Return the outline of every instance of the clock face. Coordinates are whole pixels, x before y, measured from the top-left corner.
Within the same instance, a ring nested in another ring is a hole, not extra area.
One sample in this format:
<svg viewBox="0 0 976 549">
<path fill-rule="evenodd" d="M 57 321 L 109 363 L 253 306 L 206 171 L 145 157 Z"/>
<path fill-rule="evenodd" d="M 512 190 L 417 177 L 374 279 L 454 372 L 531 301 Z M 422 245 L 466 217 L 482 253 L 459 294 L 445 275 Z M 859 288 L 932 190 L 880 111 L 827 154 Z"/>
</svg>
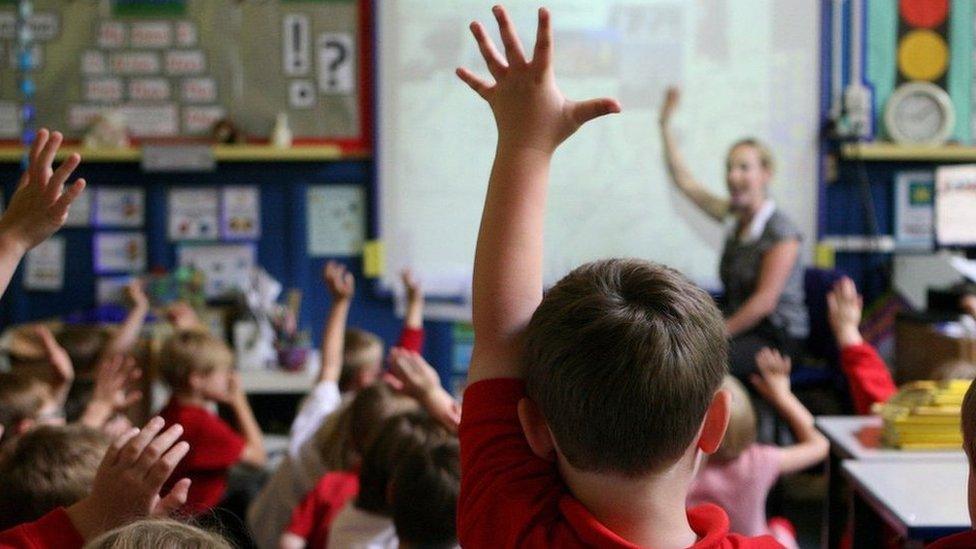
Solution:
<svg viewBox="0 0 976 549">
<path fill-rule="evenodd" d="M 945 113 L 941 105 L 930 95 L 923 93 L 913 93 L 903 98 L 895 107 L 895 119 L 899 131 L 907 140 L 915 142 L 925 142 L 934 139 L 940 132 L 945 122 Z"/>
</svg>

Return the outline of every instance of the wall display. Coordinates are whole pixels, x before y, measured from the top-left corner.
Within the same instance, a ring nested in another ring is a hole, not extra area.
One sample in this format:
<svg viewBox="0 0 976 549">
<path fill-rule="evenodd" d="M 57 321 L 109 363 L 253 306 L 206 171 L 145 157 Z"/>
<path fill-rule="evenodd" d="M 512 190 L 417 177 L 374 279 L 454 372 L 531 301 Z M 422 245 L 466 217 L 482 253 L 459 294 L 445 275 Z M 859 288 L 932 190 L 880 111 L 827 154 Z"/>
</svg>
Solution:
<svg viewBox="0 0 976 549">
<path fill-rule="evenodd" d="M 62 237 L 52 237 L 38 245 L 26 254 L 24 273 L 24 289 L 38 291 L 62 291 L 64 284 L 65 256 L 66 240 Z"/>
<path fill-rule="evenodd" d="M 900 248 L 931 249 L 934 242 L 934 227 L 933 223 L 934 209 L 934 174 L 930 171 L 899 172 L 895 177 L 895 195 L 894 236 L 896 245 Z"/>
<path fill-rule="evenodd" d="M 168 235 L 171 240 L 213 240 L 218 237 L 219 221 L 219 197 L 218 192 L 214 187 L 204 189 L 173 189 L 169 191 L 168 200 Z"/>
<path fill-rule="evenodd" d="M 311 186 L 307 189 L 306 200 L 306 207 L 308 235 L 308 256 L 347 256 L 361 253 L 365 237 L 365 194 L 362 187 L 350 185 L 331 185 L 327 186 Z"/>
<path fill-rule="evenodd" d="M 142 188 L 132 187 L 113 187 L 101 186 L 93 191 L 94 199 L 94 222 L 96 227 L 141 227 L 144 223 L 145 201 L 145 192 Z"/>
<path fill-rule="evenodd" d="M 935 178 L 936 193 L 935 198 L 935 223 L 937 244 L 945 246 L 970 246 L 976 244 L 976 224 L 972 223 L 976 216 L 976 165 L 961 165 L 959 166 L 944 166 L 937 168 Z"/>
<path fill-rule="evenodd" d="M 94 235 L 94 264 L 95 272 L 100 274 L 115 273 L 139 273 L 146 271 L 147 259 L 146 242 L 145 235 L 140 232 L 99 232 Z"/>
<path fill-rule="evenodd" d="M 258 239 L 261 235 L 260 192 L 259 188 L 255 186 L 229 186 L 221 189 L 221 233 L 223 238 L 232 240 L 249 239 Z"/>
<path fill-rule="evenodd" d="M 64 128 L 68 139 L 80 138 L 96 118 L 110 108 L 123 110 L 133 138 L 209 136 L 216 121 L 230 113 L 243 134 L 259 137 L 267 136 L 276 115 L 282 111 L 294 113 L 292 129 L 297 140 L 338 141 L 353 147 L 366 147 L 361 90 L 367 89 L 362 82 L 358 32 L 372 9 L 370 0 L 331 2 L 241 2 L 237 0 L 189 0 L 170 6 L 171 2 L 104 2 L 112 8 L 95 9 L 91 3 L 37 0 L 30 24 L 34 39 L 23 61 L 29 64 L 36 92 L 32 103 L 45 106 L 37 112 L 37 126 Z M 12 44 L 16 34 L 16 5 L 0 0 L 0 67 L 21 63 Z M 0 139 L 19 139 L 22 130 L 18 116 L 5 116 L 0 108 Z M 0 105 L 21 100 L 18 78 L 0 78 Z"/>
<path fill-rule="evenodd" d="M 256 251 L 253 244 L 212 245 L 184 245 L 180 246 L 178 254 L 178 266 L 183 267 L 189 267 L 201 272 L 204 277 L 204 292 L 207 298 L 215 298 L 243 285 L 256 264 Z"/>
</svg>

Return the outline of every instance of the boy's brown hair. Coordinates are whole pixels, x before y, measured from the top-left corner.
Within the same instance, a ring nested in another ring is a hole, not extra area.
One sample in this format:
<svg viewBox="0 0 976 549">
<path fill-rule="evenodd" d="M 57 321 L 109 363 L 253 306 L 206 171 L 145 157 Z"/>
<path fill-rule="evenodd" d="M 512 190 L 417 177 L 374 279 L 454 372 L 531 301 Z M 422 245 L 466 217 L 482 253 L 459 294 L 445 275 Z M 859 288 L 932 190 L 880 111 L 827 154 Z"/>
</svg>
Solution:
<svg viewBox="0 0 976 549">
<path fill-rule="evenodd" d="M 399 540 L 414 547 L 453 547 L 457 545 L 456 521 L 457 503 L 460 487 L 459 445 L 457 440 L 452 438 L 430 447 L 424 446 L 415 449 L 407 455 L 397 467 L 393 482 L 393 520 Z"/>
<path fill-rule="evenodd" d="M 961 420 L 963 440 L 963 447 L 966 454 L 969 459 L 971 468 L 976 468 L 976 382 L 973 382 L 969 387 L 965 395 L 961 409 Z"/>
<path fill-rule="evenodd" d="M 388 496 L 390 483 L 397 466 L 407 454 L 417 448 L 443 441 L 448 437 L 447 430 L 424 412 L 420 410 L 398 414 L 386 420 L 364 454 L 360 475 L 360 489 L 356 501 L 356 506 L 365 511 L 390 516 L 392 511 Z"/>
<path fill-rule="evenodd" d="M 343 363 L 339 381 L 339 387 L 344 390 L 348 388 L 362 369 L 373 366 L 382 365 L 383 355 L 383 342 L 379 337 L 371 332 L 356 328 L 348 328 L 344 338 Z"/>
<path fill-rule="evenodd" d="M 95 474 L 109 444 L 108 438 L 99 431 L 77 425 L 65 426 L 43 426 L 35 428 L 21 436 L 6 449 L 0 459 L 0 530 L 19 524 L 36 520 L 57 507 L 66 507 L 82 499 L 90 493 Z"/>
<path fill-rule="evenodd" d="M 698 433 L 707 410 L 726 373 L 728 349 L 723 318 L 710 296 L 673 269 L 636 259 L 612 259 L 593 262 L 576 268 L 547 292 L 525 331 L 524 350 L 527 395 L 538 405 L 564 458 L 577 470 L 637 476 L 666 467 L 680 458 Z"/>
<path fill-rule="evenodd" d="M 753 406 L 746 388 L 734 377 L 726 375 L 721 386 L 731 393 L 732 399 L 729 422 L 722 442 L 718 449 L 709 459 L 719 462 L 731 461 L 737 458 L 757 440 L 757 419 Z"/>
<path fill-rule="evenodd" d="M 3 441 L 13 436 L 16 425 L 26 419 L 36 419 L 39 413 L 48 399 L 52 398 L 49 386 L 37 378 L 10 373 L 0 373 L 0 424 L 4 428 Z"/>
<path fill-rule="evenodd" d="M 196 373 L 205 375 L 217 370 L 231 368 L 233 363 L 233 354 L 225 343 L 216 337 L 202 330 L 183 330 L 174 334 L 167 339 L 160 353 L 160 371 L 163 378 L 174 390 L 184 389 L 188 387 L 190 375 Z"/>
</svg>

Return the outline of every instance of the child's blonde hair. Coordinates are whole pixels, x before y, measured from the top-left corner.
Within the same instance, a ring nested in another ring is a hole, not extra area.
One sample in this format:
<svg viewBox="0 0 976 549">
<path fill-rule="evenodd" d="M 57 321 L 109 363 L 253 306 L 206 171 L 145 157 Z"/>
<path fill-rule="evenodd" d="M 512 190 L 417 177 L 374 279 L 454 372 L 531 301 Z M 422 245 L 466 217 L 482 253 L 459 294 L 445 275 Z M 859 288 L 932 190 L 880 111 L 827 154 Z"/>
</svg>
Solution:
<svg viewBox="0 0 976 549">
<path fill-rule="evenodd" d="M 191 374 L 199 374 L 206 375 L 221 369 L 230 369 L 233 363 L 233 354 L 225 343 L 216 337 L 204 331 L 198 330 L 184 330 L 174 334 L 165 343 L 160 354 L 160 371 L 163 378 L 174 390 L 187 388 Z"/>
<path fill-rule="evenodd" d="M 228 549 L 232 549 L 232 545 L 221 536 L 194 526 L 169 519 L 145 519 L 128 524 L 105 533 L 86 544 L 84 549 Z"/>
<path fill-rule="evenodd" d="M 0 373 L 0 424 L 4 429 L 2 441 L 13 437 L 18 423 L 24 420 L 31 420 L 36 419 L 47 401 L 52 398 L 50 387 L 42 381 L 34 377 L 10 373 Z"/>
<path fill-rule="evenodd" d="M 339 385 L 342 390 L 348 390 L 360 372 L 367 368 L 374 367 L 378 368 L 382 365 L 383 355 L 383 341 L 375 334 L 365 330 L 350 327 L 346 332 L 344 340 L 343 363 L 339 381 Z"/>
<path fill-rule="evenodd" d="M 939 381 L 962 380 L 971 380 L 976 379 L 976 364 L 965 360 L 958 359 L 948 361 L 941 364 L 932 372 L 932 378 Z"/>
<path fill-rule="evenodd" d="M 63 426 L 42 426 L 31 430 L 18 438 L 6 448 L 0 461 L 0 529 L 36 520 L 58 507 L 66 507 L 75 503 L 89 494 L 98 467 L 109 445 L 109 439 L 99 431 L 78 425 Z"/>
<path fill-rule="evenodd" d="M 358 392 L 352 402 L 325 422 L 316 433 L 315 440 L 322 462 L 328 470 L 350 470 L 360 465 L 362 455 L 387 419 L 401 413 L 419 408 L 415 400 L 393 392 L 384 382 L 378 382 Z"/>
<path fill-rule="evenodd" d="M 718 462 L 730 461 L 737 458 L 757 440 L 756 415 L 748 393 L 744 386 L 733 376 L 726 375 L 721 386 L 732 394 L 729 424 L 719 449 L 709 458 Z"/>
</svg>

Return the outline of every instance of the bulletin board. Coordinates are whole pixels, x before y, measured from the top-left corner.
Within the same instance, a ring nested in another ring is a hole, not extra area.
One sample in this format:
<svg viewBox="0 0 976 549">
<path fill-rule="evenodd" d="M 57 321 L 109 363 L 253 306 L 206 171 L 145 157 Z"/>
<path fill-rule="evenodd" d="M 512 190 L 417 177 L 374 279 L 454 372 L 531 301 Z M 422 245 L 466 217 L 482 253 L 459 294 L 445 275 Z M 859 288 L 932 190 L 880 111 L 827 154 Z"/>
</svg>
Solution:
<svg viewBox="0 0 976 549">
<path fill-rule="evenodd" d="M 249 137 L 268 137 L 278 113 L 287 113 L 295 140 L 330 142 L 361 148 L 368 140 L 368 41 L 364 37 L 370 10 L 368 0 L 35 0 L 29 23 L 35 42 L 30 54 L 37 91 L 35 98 L 37 125 L 62 129 L 69 138 L 80 138 L 93 120 L 111 106 L 124 114 L 134 139 L 207 136 L 216 121 L 227 116 Z M 17 140 L 21 135 L 16 45 L 16 1 L 0 0 L 0 139 Z"/>
</svg>

